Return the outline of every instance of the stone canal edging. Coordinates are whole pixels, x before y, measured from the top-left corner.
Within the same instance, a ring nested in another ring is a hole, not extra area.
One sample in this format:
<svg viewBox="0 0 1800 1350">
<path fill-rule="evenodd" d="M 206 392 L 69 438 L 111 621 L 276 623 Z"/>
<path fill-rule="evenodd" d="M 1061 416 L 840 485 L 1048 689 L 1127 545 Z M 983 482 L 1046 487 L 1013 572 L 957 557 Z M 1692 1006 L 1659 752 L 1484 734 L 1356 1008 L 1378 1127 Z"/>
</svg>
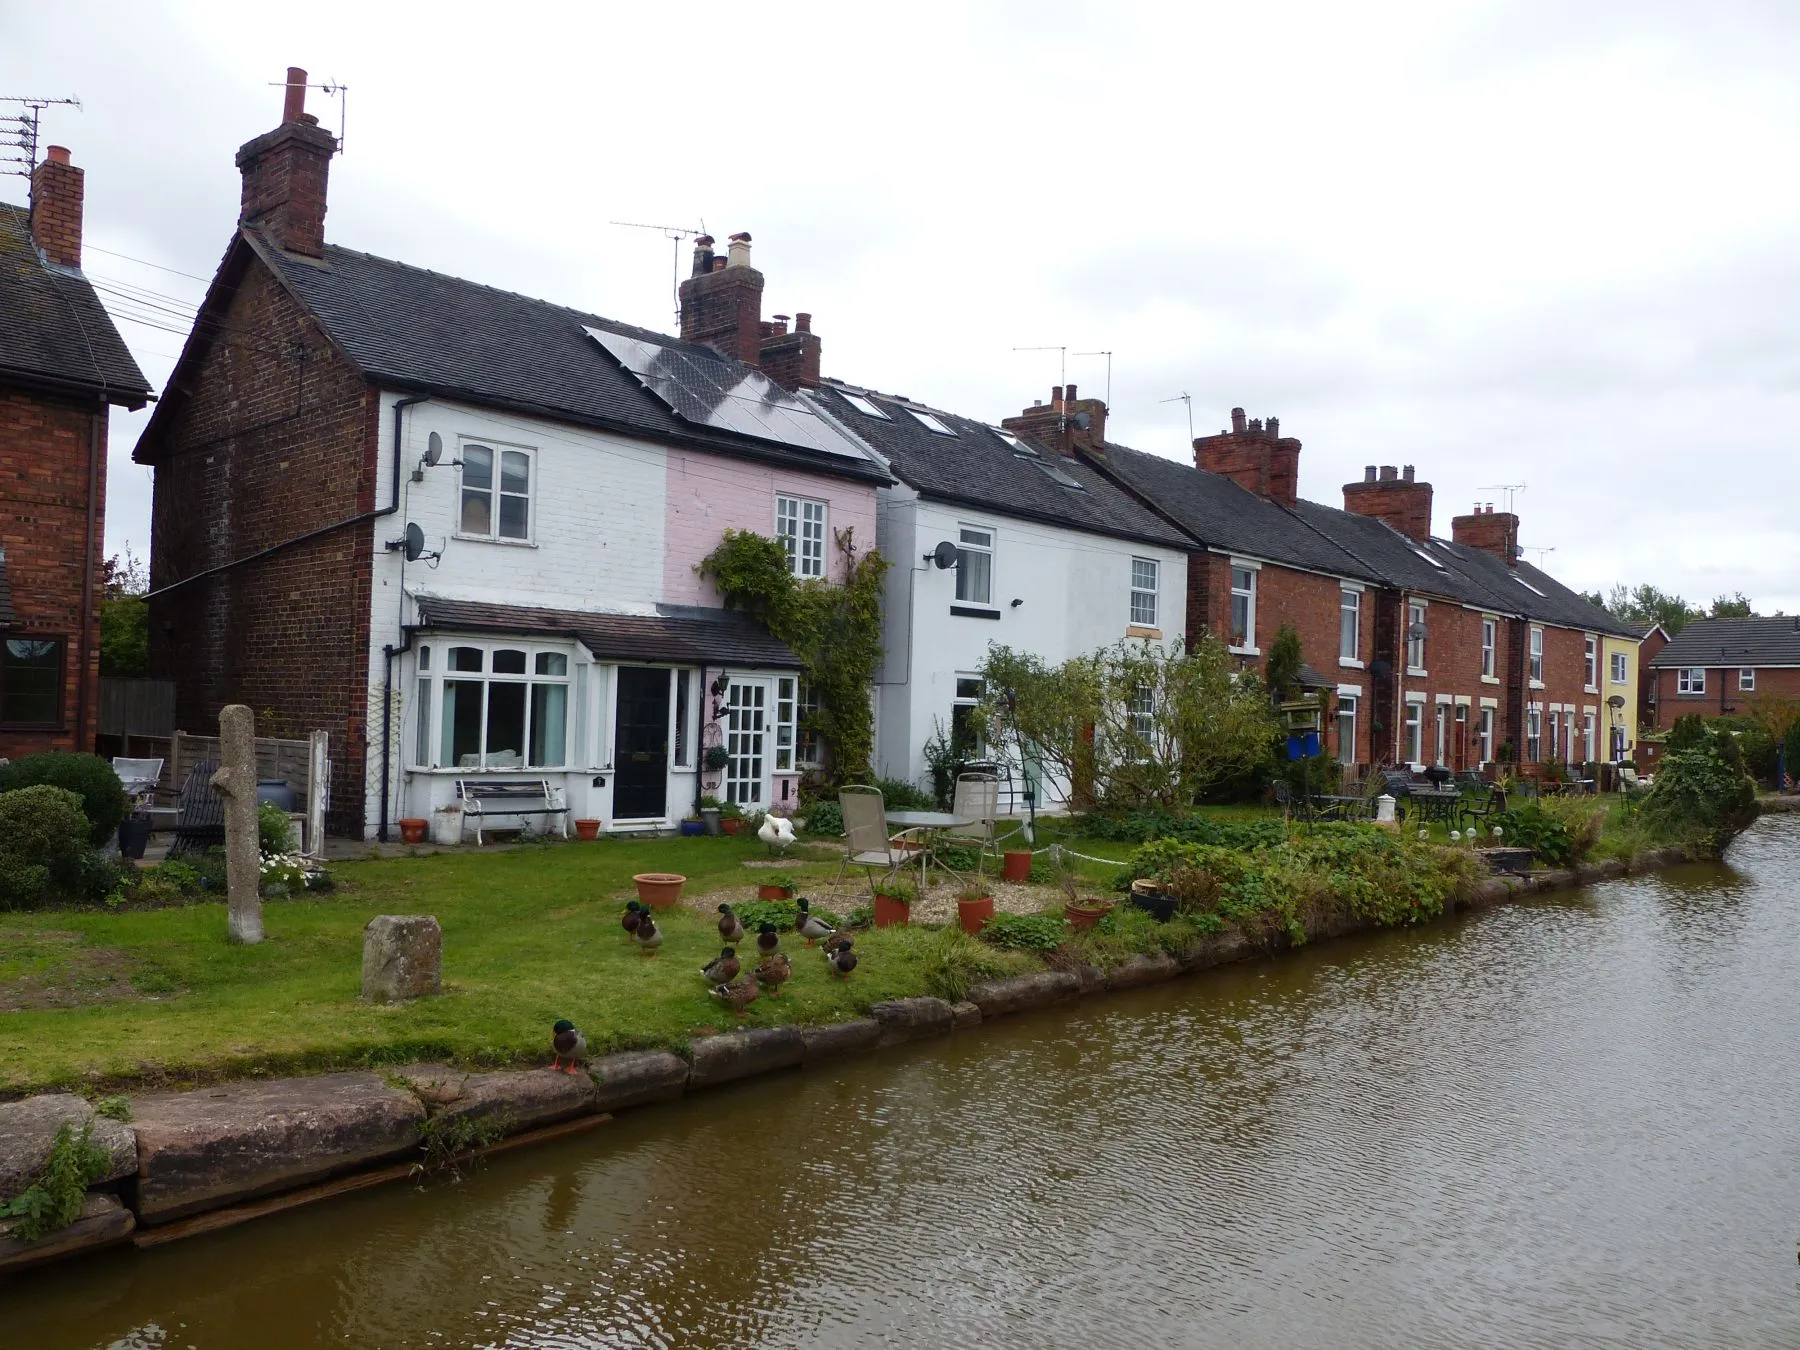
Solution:
<svg viewBox="0 0 1800 1350">
<path fill-rule="evenodd" d="M 876 1003 L 867 1018 L 821 1026 L 781 1026 L 722 1033 L 693 1041 L 690 1061 L 668 1051 L 631 1051 L 596 1058 L 585 1076 L 530 1070 L 467 1072 L 442 1065 L 414 1064 L 389 1073 L 347 1072 L 277 1080 L 237 1080 L 199 1089 L 134 1097 L 129 1124 L 97 1116 L 89 1102 L 71 1094 L 47 1094 L 0 1105 L 0 1203 L 20 1194 L 45 1166 L 59 1127 L 86 1128 L 108 1159 L 105 1176 L 92 1186 L 76 1221 L 34 1243 L 23 1242 L 0 1223 L 0 1274 L 133 1240 L 144 1246 L 192 1231 L 208 1231 L 331 1194 L 409 1175 L 435 1137 L 460 1152 L 522 1145 L 603 1120 L 612 1113 L 671 1100 L 692 1092 L 776 1071 L 817 1066 L 879 1049 L 971 1029 L 987 1020 L 1073 1002 L 1099 992 L 1139 988 L 1260 954 L 1268 950 L 1236 932 L 1211 936 L 1181 954 L 1134 955 L 1113 969 L 1050 970 L 976 984 L 960 1004 L 924 995 Z M 1629 869 L 1615 861 L 1480 880 L 1455 895 L 1449 911 L 1487 908 L 1517 898 L 1647 872 L 1691 859 L 1686 849 L 1648 850 Z M 1316 924 L 1308 939 L 1326 939 L 1369 927 L 1352 920 Z"/>
</svg>

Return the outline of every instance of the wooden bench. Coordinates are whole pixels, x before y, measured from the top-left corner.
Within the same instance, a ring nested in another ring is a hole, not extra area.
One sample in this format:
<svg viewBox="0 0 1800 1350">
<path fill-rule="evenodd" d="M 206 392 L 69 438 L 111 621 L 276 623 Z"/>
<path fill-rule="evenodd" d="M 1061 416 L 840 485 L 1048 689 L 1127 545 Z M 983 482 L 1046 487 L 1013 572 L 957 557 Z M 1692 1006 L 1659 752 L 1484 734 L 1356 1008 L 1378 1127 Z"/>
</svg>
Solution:
<svg viewBox="0 0 1800 1350">
<path fill-rule="evenodd" d="M 481 847 L 484 818 L 491 816 L 557 815 L 561 817 L 561 832 L 564 839 L 568 839 L 567 806 L 561 803 L 560 793 L 545 779 L 507 782 L 495 782 L 484 780 L 456 779 L 455 783 L 457 795 L 462 800 L 465 814 L 474 818 L 477 845 Z"/>
</svg>

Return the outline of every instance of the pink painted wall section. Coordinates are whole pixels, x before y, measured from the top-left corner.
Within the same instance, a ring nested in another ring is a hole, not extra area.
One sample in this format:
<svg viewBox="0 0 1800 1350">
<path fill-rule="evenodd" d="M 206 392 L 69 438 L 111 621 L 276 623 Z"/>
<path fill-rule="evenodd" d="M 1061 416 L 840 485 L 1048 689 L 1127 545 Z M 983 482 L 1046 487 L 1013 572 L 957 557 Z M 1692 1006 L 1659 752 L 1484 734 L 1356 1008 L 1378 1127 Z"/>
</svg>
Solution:
<svg viewBox="0 0 1800 1350">
<path fill-rule="evenodd" d="M 665 603 L 715 606 L 722 602 L 715 588 L 695 575 L 694 566 L 714 550 L 727 527 L 774 536 L 777 494 L 787 494 L 827 501 L 827 568 L 832 580 L 843 580 L 843 559 L 834 542 L 837 533 L 851 527 L 859 553 L 874 548 L 876 528 L 876 491 L 869 485 L 678 449 L 667 449 L 664 597 Z"/>
</svg>

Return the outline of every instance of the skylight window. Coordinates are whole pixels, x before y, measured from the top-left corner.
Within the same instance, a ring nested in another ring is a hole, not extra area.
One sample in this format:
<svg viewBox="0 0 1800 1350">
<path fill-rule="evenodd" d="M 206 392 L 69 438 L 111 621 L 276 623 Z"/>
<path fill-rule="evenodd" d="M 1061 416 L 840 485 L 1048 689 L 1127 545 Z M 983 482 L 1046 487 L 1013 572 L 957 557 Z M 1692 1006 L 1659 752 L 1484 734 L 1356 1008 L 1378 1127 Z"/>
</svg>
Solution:
<svg viewBox="0 0 1800 1350">
<path fill-rule="evenodd" d="M 891 420 L 888 414 L 877 405 L 864 396 L 843 391 L 839 391 L 842 398 L 861 414 L 881 420 Z"/>
<path fill-rule="evenodd" d="M 1037 457 L 1033 457 L 1030 462 L 1060 486 L 1077 491 L 1085 491 L 1084 485 L 1061 469 Z"/>
<path fill-rule="evenodd" d="M 1546 597 L 1546 593 L 1514 573 L 1512 578 L 1519 584 L 1540 597 Z"/>
<path fill-rule="evenodd" d="M 1000 429 L 993 429 L 998 437 L 1012 449 L 1015 454 L 1031 458 L 1038 458 L 1038 452 L 1011 432 Z"/>
<path fill-rule="evenodd" d="M 957 433 L 930 413 L 916 408 L 907 408 L 908 412 L 928 430 L 935 434 L 954 437 Z"/>
<path fill-rule="evenodd" d="M 1423 550 L 1415 547 L 1412 551 L 1431 565 L 1440 570 L 1447 570 L 1444 564 L 1439 560 Z"/>
</svg>

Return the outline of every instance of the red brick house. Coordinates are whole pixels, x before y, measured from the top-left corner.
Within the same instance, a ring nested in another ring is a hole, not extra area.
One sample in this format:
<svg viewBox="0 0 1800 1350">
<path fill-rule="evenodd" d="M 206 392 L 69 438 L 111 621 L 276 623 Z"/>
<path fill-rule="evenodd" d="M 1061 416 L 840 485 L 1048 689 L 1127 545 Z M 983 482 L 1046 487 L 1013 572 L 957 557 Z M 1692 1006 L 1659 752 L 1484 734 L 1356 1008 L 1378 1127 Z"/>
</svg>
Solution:
<svg viewBox="0 0 1800 1350">
<path fill-rule="evenodd" d="M 1668 731 L 1678 717 L 1690 714 L 1713 717 L 1743 712 L 1746 701 L 1757 696 L 1800 700 L 1800 617 L 1695 619 L 1662 646 L 1648 662 L 1643 681 L 1649 688 L 1656 732 Z"/>
<path fill-rule="evenodd" d="M 98 726 L 99 592 L 103 553 L 108 423 L 110 407 L 142 408 L 152 393 L 81 268 L 84 176 L 64 148 L 53 145 L 32 173 L 30 208 L 0 202 L 0 760 L 46 749 L 91 750 Z"/>
</svg>

